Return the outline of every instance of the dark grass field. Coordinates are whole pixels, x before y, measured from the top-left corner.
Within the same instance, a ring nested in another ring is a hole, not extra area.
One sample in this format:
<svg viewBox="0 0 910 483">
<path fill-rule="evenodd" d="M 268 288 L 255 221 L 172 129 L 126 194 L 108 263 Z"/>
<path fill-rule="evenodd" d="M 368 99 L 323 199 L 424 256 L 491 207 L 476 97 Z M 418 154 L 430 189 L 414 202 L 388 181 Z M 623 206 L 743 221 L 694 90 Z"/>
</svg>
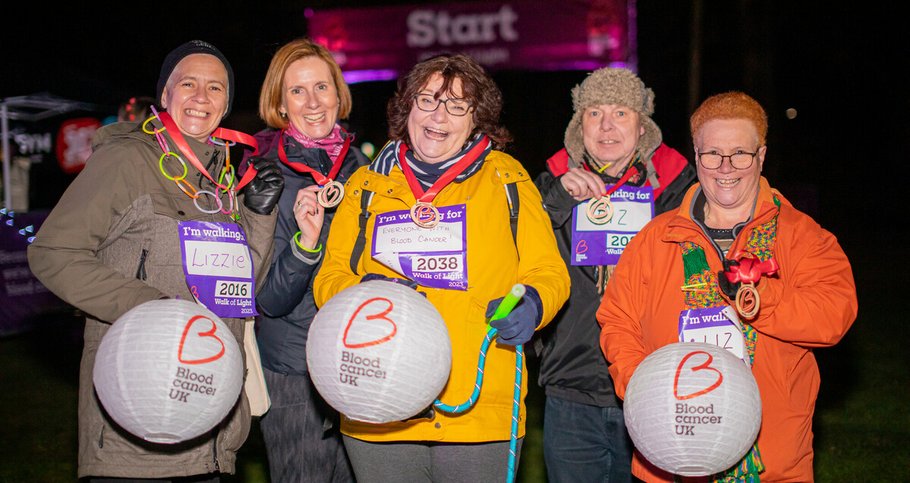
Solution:
<svg viewBox="0 0 910 483">
<path fill-rule="evenodd" d="M 822 373 L 822 385 L 815 418 L 816 477 L 819 482 L 879 481 L 884 482 L 910 481 L 910 377 L 905 315 L 893 307 L 901 289 L 898 285 L 884 287 L 873 280 L 879 274 L 874 265 L 856 259 L 854 263 L 860 300 L 860 314 L 852 329 L 839 346 L 815 351 Z M 76 416 L 77 376 L 81 347 L 80 320 L 69 314 L 58 314 L 39 322 L 34 330 L 0 339 L 0 449 L 0 483 L 76 481 Z M 541 450 L 542 396 L 536 384 L 532 384 L 528 400 L 529 424 L 517 480 L 521 482 L 546 482 Z M 268 482 L 268 473 L 262 441 L 255 423 L 250 439 L 241 451 L 238 474 L 222 479 L 227 482 Z"/>
</svg>

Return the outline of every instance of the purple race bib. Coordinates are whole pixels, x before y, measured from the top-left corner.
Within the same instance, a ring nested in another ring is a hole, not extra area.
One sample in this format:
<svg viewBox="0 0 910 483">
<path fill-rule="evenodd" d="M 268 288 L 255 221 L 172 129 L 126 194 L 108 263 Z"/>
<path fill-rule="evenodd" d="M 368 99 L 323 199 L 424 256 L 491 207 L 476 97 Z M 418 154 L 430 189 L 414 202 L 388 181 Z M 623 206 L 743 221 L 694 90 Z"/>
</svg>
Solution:
<svg viewBox="0 0 910 483">
<path fill-rule="evenodd" d="M 396 272 L 426 287 L 461 290 L 467 290 L 466 213 L 466 204 L 438 207 L 440 218 L 439 224 L 431 228 L 423 228 L 414 223 L 408 210 L 394 211 L 376 215 L 372 239 L 371 256 Z"/>
<path fill-rule="evenodd" d="M 258 315 L 255 309 L 254 276 L 252 260 L 243 229 L 238 225 L 232 223 L 189 221 L 178 224 L 184 268 L 187 284 L 196 299 L 219 317 L 229 317 L 242 318 Z"/>
<path fill-rule="evenodd" d="M 572 243 L 573 249 L 571 265 L 583 266 L 602 265 L 615 265 L 627 244 L 654 216 L 653 189 L 648 186 L 640 187 L 622 186 L 609 196 L 613 209 L 613 214 L 609 222 L 602 224 L 595 223 L 588 219 L 586 213 L 587 201 L 574 206 L 572 218 Z"/>
<path fill-rule="evenodd" d="M 727 350 L 749 364 L 749 361 L 745 347 L 745 340 L 740 326 L 741 322 L 729 305 L 709 308 L 695 309 L 688 309 L 681 311 L 679 319 L 679 342 L 697 342 L 715 345 Z"/>
</svg>

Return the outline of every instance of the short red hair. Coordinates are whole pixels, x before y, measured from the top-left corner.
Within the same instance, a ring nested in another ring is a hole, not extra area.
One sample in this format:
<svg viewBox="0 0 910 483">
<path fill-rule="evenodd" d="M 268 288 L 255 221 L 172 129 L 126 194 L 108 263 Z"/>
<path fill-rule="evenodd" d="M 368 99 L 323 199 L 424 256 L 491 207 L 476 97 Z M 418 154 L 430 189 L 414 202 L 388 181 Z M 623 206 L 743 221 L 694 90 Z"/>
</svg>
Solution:
<svg viewBox="0 0 910 483">
<path fill-rule="evenodd" d="M 690 118 L 690 132 L 694 140 L 697 132 L 708 121 L 718 119 L 743 119 L 752 123 L 758 134 L 760 145 L 765 145 L 768 127 L 767 113 L 757 101 L 743 92 L 731 91 L 711 96 L 703 101 Z"/>
</svg>

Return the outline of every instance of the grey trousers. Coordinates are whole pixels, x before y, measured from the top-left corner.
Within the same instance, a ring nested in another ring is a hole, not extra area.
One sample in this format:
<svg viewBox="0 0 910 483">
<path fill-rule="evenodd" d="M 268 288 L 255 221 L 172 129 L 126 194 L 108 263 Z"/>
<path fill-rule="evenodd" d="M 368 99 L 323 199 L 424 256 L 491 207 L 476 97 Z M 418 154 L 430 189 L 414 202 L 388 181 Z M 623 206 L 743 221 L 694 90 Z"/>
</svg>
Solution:
<svg viewBox="0 0 910 483">
<path fill-rule="evenodd" d="M 271 481 L 275 483 L 329 482 L 338 483 L 355 481 L 338 430 L 336 412 L 322 400 L 312 383 L 308 375 L 284 375 L 264 369 L 264 374 L 272 406 L 261 419 L 260 424 L 268 458 Z"/>
<path fill-rule="evenodd" d="M 423 442 L 369 442 L 346 436 L 342 436 L 359 483 L 413 483 L 428 482 L 439 483 L 481 483 L 506 481 L 509 452 L 509 441 L 466 444 Z M 523 437 L 517 441 L 514 467 L 517 472 Z"/>
</svg>

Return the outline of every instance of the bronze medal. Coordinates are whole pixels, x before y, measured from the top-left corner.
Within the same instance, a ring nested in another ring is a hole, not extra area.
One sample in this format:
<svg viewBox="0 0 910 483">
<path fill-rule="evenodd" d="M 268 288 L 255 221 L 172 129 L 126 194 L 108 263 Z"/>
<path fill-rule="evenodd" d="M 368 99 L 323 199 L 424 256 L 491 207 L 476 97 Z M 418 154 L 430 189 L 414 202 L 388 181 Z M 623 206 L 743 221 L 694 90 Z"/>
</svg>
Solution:
<svg viewBox="0 0 910 483">
<path fill-rule="evenodd" d="M 317 193 L 317 200 L 320 205 L 325 208 L 332 208 L 338 205 L 341 201 L 344 195 L 344 187 L 340 182 L 332 180 L 320 188 Z"/>
<path fill-rule="evenodd" d="M 587 218 L 594 224 L 601 225 L 609 223 L 612 218 L 614 210 L 609 196 L 604 196 L 599 198 L 592 198 L 587 204 L 585 213 Z"/>
<path fill-rule="evenodd" d="M 440 212 L 430 203 L 418 201 L 412 207 L 410 211 L 410 215 L 414 223 L 420 227 L 429 229 L 437 226 L 440 220 Z"/>
<path fill-rule="evenodd" d="M 742 317 L 748 320 L 753 319 L 758 313 L 760 305 L 760 297 L 758 291 L 753 282 L 742 283 L 736 294 L 735 302 L 737 310 Z"/>
</svg>

